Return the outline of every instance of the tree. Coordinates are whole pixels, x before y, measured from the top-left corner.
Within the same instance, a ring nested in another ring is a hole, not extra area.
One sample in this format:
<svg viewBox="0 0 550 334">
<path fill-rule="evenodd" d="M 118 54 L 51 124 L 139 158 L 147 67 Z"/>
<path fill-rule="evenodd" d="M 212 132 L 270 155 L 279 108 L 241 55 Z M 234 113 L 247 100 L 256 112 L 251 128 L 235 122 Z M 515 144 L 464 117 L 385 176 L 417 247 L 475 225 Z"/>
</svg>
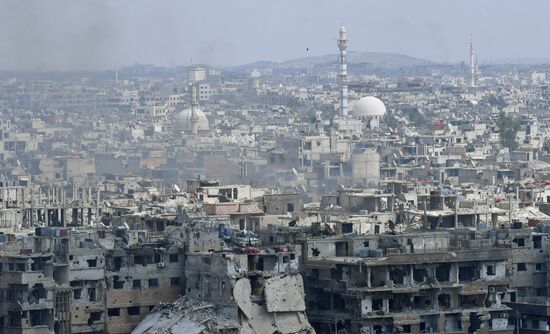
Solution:
<svg viewBox="0 0 550 334">
<path fill-rule="evenodd" d="M 394 130 L 398 128 L 400 124 L 400 122 L 396 119 L 395 115 L 394 117 L 391 113 L 386 113 L 384 116 L 384 122 L 388 127 L 393 129 Z"/>
<path fill-rule="evenodd" d="M 503 147 L 507 147 L 511 151 L 515 150 L 519 145 L 516 140 L 516 136 L 519 130 L 520 126 L 519 122 L 515 119 L 507 115 L 501 111 L 498 118 L 497 123 L 498 129 L 499 127 L 500 140 Z"/>
<path fill-rule="evenodd" d="M 491 95 L 486 98 L 487 103 L 491 106 L 496 107 L 500 110 L 501 110 L 507 106 L 507 104 L 503 97 L 501 96 L 500 96 Z"/>
</svg>

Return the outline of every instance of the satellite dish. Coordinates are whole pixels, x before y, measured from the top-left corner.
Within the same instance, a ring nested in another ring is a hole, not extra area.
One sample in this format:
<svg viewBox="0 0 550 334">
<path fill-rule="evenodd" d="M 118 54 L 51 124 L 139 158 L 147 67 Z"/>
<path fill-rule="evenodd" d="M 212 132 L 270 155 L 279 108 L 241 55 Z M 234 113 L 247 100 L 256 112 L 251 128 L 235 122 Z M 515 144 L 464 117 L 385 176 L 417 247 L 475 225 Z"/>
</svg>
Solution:
<svg viewBox="0 0 550 334">
<path fill-rule="evenodd" d="M 298 173 L 296 169 L 294 168 L 292 168 L 292 170 L 293 174 L 298 175 Z"/>
<path fill-rule="evenodd" d="M 125 228 L 129 230 L 130 229 L 129 225 L 125 222 L 124 223 Z"/>
<path fill-rule="evenodd" d="M 176 192 L 180 193 L 178 192 L 182 192 L 181 191 L 180 187 L 176 184 L 173 184 L 173 188 Z"/>
</svg>

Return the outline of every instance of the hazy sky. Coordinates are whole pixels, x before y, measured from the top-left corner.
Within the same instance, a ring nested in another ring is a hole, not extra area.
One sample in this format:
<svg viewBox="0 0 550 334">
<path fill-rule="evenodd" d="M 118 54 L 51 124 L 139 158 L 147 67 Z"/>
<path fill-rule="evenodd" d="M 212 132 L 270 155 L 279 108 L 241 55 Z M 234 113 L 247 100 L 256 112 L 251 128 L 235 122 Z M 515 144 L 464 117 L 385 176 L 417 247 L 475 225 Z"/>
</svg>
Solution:
<svg viewBox="0 0 550 334">
<path fill-rule="evenodd" d="M 150 63 L 158 65 L 187 65 L 193 63 L 206 63 L 214 65 L 234 65 L 260 60 L 280 61 L 299 57 L 335 53 L 337 31 L 343 19 L 348 29 L 350 50 L 395 52 L 442 62 L 467 61 L 469 38 L 473 36 L 480 62 L 486 62 L 492 59 L 550 58 L 550 44 L 547 39 L 550 28 L 550 0 L 462 0 L 458 1 L 428 0 L 380 0 L 376 1 L 316 0 L 152 0 L 148 1 L 138 0 L 0 0 L 0 69 L 28 70 L 60 70 L 111 68 L 136 63 Z"/>
</svg>

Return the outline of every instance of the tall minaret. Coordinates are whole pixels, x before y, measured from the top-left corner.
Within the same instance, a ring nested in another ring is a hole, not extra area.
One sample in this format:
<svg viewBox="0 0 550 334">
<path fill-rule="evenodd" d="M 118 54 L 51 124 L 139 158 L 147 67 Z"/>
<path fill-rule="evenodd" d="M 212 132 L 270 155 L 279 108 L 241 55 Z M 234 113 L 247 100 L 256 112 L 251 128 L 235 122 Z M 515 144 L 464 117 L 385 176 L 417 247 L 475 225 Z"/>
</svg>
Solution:
<svg viewBox="0 0 550 334">
<path fill-rule="evenodd" d="M 197 112 L 198 104 L 196 94 L 196 90 L 195 86 L 193 86 L 191 92 L 191 119 L 190 117 L 191 125 L 191 131 L 193 135 L 197 135 L 198 131 L 198 119 Z"/>
<path fill-rule="evenodd" d="M 339 38 L 337 42 L 338 47 L 340 51 L 339 60 L 339 74 L 340 96 L 340 101 L 339 112 L 340 116 L 348 116 L 347 103 L 348 105 L 347 96 L 348 91 L 347 82 L 347 66 L 346 53 L 348 41 L 346 27 L 342 26 L 339 31 Z"/>
<path fill-rule="evenodd" d="M 475 64 L 474 45 L 472 39 L 470 41 L 470 86 L 471 87 L 475 87 Z"/>
</svg>

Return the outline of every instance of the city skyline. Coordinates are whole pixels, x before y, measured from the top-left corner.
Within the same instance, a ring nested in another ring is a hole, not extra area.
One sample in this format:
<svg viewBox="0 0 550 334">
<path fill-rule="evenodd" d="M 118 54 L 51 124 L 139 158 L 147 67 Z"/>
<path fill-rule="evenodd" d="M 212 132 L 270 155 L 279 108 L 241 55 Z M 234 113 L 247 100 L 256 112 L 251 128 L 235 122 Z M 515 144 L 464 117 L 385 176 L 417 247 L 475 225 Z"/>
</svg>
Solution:
<svg viewBox="0 0 550 334">
<path fill-rule="evenodd" d="M 76 3 L 68 1 L 48 2 L 31 1 L 22 3 L 18 1 L 4 1 L 0 7 L 0 69 L 7 70 L 87 70 L 108 69 L 137 63 L 164 66 L 175 66 L 205 63 L 215 66 L 234 66 L 263 60 L 279 62 L 302 57 L 334 54 L 335 32 L 343 20 L 353 41 L 349 47 L 349 51 L 384 52 L 396 53 L 443 63 L 467 62 L 470 37 L 474 39 L 479 64 L 494 62 L 547 62 L 550 57 L 550 47 L 536 38 L 536 32 L 548 30 L 550 24 L 545 19 L 546 7 L 550 8 L 550 4 L 542 1 L 497 1 L 446 3 L 427 1 L 408 2 L 395 0 L 381 3 L 347 1 L 339 2 L 317 1 L 263 3 L 259 4 L 252 1 L 227 2 L 215 1 L 207 3 L 199 1 L 173 2 L 125 1 L 113 2 L 95 1 Z"/>
</svg>

